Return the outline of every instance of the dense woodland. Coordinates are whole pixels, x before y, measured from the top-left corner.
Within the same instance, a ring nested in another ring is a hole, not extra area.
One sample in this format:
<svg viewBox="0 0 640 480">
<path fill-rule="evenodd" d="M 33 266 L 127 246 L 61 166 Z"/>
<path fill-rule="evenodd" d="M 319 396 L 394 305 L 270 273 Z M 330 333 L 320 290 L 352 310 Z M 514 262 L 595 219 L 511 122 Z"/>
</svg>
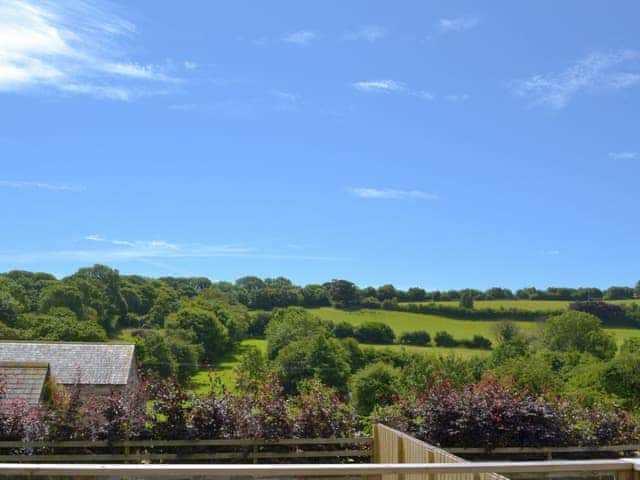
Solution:
<svg viewBox="0 0 640 480">
<path fill-rule="evenodd" d="M 176 438 L 232 438 L 245 435 L 269 438 L 296 436 L 347 436 L 366 429 L 374 418 L 435 443 L 447 446 L 477 446 L 480 431 L 486 448 L 498 446 L 632 443 L 640 440 L 640 429 L 636 417 L 640 407 L 640 339 L 630 338 L 619 344 L 603 326 L 619 326 L 635 330 L 640 324 L 640 307 L 632 302 L 621 305 L 606 301 L 640 297 L 640 287 L 612 287 L 604 291 L 593 288 L 562 288 L 510 290 L 502 289 L 430 292 L 417 288 L 402 291 L 390 286 L 360 288 L 345 279 L 300 287 L 285 279 L 242 278 L 232 284 L 200 278 L 150 278 L 122 275 L 107 266 L 96 265 L 59 280 L 49 274 L 14 271 L 0 275 L 0 339 L 87 341 L 131 340 L 137 344 L 138 360 L 150 383 L 142 391 L 120 394 L 85 405 L 60 391 L 53 395 L 46 411 L 26 411 L 23 405 L 3 406 L 0 416 L 0 438 L 114 438 L 123 435 L 123 418 L 141 418 L 126 435 L 141 438 L 165 438 L 175 432 Z M 356 325 L 319 319 L 312 308 L 325 306 L 343 309 L 375 309 L 434 314 L 453 319 L 497 320 L 492 340 L 481 336 L 459 339 L 444 331 L 415 330 L 398 335 L 382 321 Z M 213 374 L 210 394 L 196 398 L 189 388 L 189 378 L 234 350 L 247 337 L 266 339 L 267 354 L 252 348 L 242 356 L 235 386 L 220 385 Z M 536 311 L 513 308 L 473 308 L 476 300 L 513 298 L 567 300 L 573 302 L 563 311 Z M 464 357 L 374 347 L 370 344 L 395 344 L 469 348 L 487 351 L 489 355 Z M 101 424 L 83 424 L 82 410 L 100 411 Z M 154 411 L 141 410 L 136 399 L 153 397 Z M 538 320 L 540 328 L 532 331 L 521 328 L 517 320 Z M 511 436 L 495 437 L 484 425 L 492 425 L 499 431 L 513 429 Z M 76 426 L 56 434 L 62 424 Z M 447 299 L 458 303 L 435 303 Z M 167 422 L 181 428 L 167 428 Z"/>
</svg>

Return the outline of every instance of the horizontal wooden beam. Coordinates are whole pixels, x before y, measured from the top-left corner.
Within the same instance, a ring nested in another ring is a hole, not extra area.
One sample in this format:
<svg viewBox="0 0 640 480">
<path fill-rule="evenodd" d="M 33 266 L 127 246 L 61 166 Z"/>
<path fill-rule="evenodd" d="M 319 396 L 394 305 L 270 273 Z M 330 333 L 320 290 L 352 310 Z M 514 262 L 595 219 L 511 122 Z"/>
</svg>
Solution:
<svg viewBox="0 0 640 480">
<path fill-rule="evenodd" d="M 175 465 L 167 464 L 163 465 L 73 464 L 0 464 L 0 475 L 41 476 L 143 476 L 147 477 L 174 476 L 256 476 L 263 477 L 286 476 L 346 476 L 424 473 L 428 474 L 491 473 L 489 472 L 508 473 L 524 472 L 529 473 L 627 471 L 640 470 L 640 463 L 632 458 L 619 460 L 604 460 L 529 462 L 498 462 L 411 464 L 319 464 L 285 465 L 281 464 L 269 465 Z"/>
</svg>

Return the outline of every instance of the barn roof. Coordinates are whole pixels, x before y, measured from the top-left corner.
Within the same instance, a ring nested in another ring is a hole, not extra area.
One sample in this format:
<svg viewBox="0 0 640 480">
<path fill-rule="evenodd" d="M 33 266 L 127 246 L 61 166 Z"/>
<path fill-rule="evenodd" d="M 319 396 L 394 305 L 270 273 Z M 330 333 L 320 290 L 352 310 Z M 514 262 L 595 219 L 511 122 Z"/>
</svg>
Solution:
<svg viewBox="0 0 640 480">
<path fill-rule="evenodd" d="M 51 375 L 56 382 L 62 384 L 123 385 L 128 383 L 134 360 L 134 345 L 114 344 L 24 342 L 0 342 L 0 362 L 44 362 L 49 364 Z"/>
<path fill-rule="evenodd" d="M 32 404 L 37 404 L 42 396 L 43 389 L 49 373 L 49 367 L 48 363 L 38 362 L 0 362 L 0 382 L 2 385 L 2 399 L 10 401 L 22 401 Z"/>
</svg>

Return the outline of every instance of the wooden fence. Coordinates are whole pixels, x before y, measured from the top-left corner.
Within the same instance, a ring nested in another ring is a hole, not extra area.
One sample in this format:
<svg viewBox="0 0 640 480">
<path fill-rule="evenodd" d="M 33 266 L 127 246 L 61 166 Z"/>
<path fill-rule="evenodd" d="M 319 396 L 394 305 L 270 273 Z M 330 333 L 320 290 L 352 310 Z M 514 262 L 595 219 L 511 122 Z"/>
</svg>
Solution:
<svg viewBox="0 0 640 480">
<path fill-rule="evenodd" d="M 261 459 L 273 463 L 293 463 L 316 462 L 321 458 L 323 462 L 368 461 L 371 456 L 372 441 L 370 437 L 346 438 L 262 440 L 157 440 L 106 442 L 102 441 L 24 442 L 0 441 L 0 462 L 21 463 L 45 462 L 50 463 L 195 463 L 260 463 Z"/>
<path fill-rule="evenodd" d="M 453 454 L 403 433 L 380 424 L 376 424 L 373 428 L 373 463 L 394 464 L 419 464 L 468 463 L 467 461 Z M 494 473 L 417 473 L 415 474 L 394 474 L 382 475 L 382 480 L 509 480 L 505 477 Z"/>
</svg>

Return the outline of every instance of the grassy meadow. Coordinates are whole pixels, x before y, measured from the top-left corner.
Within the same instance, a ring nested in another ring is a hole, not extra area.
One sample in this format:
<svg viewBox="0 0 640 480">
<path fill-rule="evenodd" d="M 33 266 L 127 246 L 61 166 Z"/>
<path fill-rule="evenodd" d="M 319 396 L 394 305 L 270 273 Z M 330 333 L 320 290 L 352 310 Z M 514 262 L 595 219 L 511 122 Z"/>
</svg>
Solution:
<svg viewBox="0 0 640 480">
<path fill-rule="evenodd" d="M 497 322 L 492 320 L 462 320 L 433 315 L 383 310 L 369 310 L 365 309 L 352 311 L 339 310 L 334 308 L 325 307 L 311 310 L 313 314 L 323 319 L 335 322 L 346 322 L 356 325 L 371 321 L 382 322 L 390 326 L 398 336 L 404 332 L 419 330 L 425 330 L 433 337 L 437 331 L 447 331 L 457 339 L 470 339 L 475 335 L 481 335 L 495 341 L 494 329 Z M 266 340 L 251 339 L 243 341 L 237 351 L 229 354 L 211 369 L 228 388 L 233 388 L 235 377 L 234 369 L 239 365 L 241 355 L 252 346 L 266 352 Z M 510 308 L 515 307 L 523 309 L 556 311 L 567 308 L 570 302 L 559 301 L 495 300 L 493 301 L 479 301 L 475 303 L 476 308 Z M 412 352 L 421 352 L 439 355 L 453 354 L 462 357 L 480 356 L 487 357 L 491 351 L 462 348 L 424 347 L 396 345 L 371 345 L 375 349 L 405 349 Z M 620 345 L 627 338 L 640 337 L 640 329 L 626 328 L 608 328 Z M 206 392 L 210 381 L 208 371 L 202 371 L 193 376 L 191 383 L 196 392 Z M 518 321 L 517 324 L 524 330 L 533 333 L 540 327 L 540 322 L 530 321 Z M 442 303 L 457 304 L 457 302 L 439 302 Z"/>
</svg>

